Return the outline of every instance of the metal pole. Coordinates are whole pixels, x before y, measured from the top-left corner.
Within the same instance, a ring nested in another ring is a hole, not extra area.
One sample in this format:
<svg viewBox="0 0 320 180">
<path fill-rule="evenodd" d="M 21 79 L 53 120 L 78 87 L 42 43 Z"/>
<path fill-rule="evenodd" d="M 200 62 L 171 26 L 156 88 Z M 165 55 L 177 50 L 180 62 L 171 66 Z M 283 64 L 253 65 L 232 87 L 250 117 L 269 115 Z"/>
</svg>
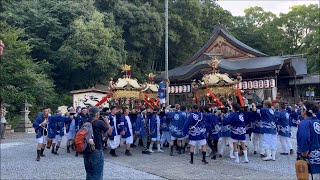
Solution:
<svg viewBox="0 0 320 180">
<path fill-rule="evenodd" d="M 168 81 L 169 80 L 168 71 L 168 0 L 165 0 L 165 77 Z M 167 90 L 166 93 L 166 107 L 169 106 L 169 94 Z M 166 86 L 168 89 L 169 85 L 169 83 L 167 80 L 166 82 Z"/>
</svg>

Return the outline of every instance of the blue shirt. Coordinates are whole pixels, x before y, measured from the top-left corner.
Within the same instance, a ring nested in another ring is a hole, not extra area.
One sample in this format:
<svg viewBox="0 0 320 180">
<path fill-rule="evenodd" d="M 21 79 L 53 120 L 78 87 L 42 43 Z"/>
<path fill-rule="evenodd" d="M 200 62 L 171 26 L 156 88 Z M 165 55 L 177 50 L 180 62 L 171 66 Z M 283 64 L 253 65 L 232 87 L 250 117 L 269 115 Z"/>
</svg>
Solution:
<svg viewBox="0 0 320 180">
<path fill-rule="evenodd" d="M 313 117 L 308 118 L 301 121 L 298 127 L 297 136 L 297 140 L 298 152 L 309 152 L 308 157 L 309 160 L 311 165 L 311 170 L 309 166 L 309 173 L 312 172 L 312 174 L 319 174 L 320 172 L 320 122 L 317 118 Z"/>
<path fill-rule="evenodd" d="M 291 136 L 290 128 L 289 123 L 290 117 L 289 113 L 285 110 L 282 110 L 278 112 L 275 112 L 275 116 L 276 116 L 278 121 L 277 124 L 279 126 L 279 130 L 278 133 L 280 136 L 289 137 Z"/>
<path fill-rule="evenodd" d="M 275 116 L 274 115 L 274 110 L 270 108 L 262 108 L 261 110 L 260 108 L 260 112 L 261 120 L 255 125 L 258 126 L 259 126 L 261 134 L 275 134 L 277 133 L 276 126 L 276 122 L 277 120 Z"/>
<path fill-rule="evenodd" d="M 180 138 L 184 137 L 183 131 L 183 127 L 186 120 L 187 120 L 187 116 L 186 112 L 169 112 L 168 114 L 167 112 L 167 117 L 170 117 L 170 132 L 171 136 L 178 138 Z"/>
<path fill-rule="evenodd" d="M 194 141 L 198 140 L 202 140 L 207 138 L 205 117 L 204 116 L 202 113 L 197 112 L 193 112 L 188 116 L 187 120 L 184 125 L 183 130 L 184 135 L 189 135 L 189 140 L 194 140 Z"/>
<path fill-rule="evenodd" d="M 240 112 L 232 112 L 234 113 L 230 113 L 230 117 L 227 119 L 229 120 L 224 123 L 226 124 L 230 124 L 231 134 L 231 138 L 237 140 L 245 140 L 246 129 L 245 126 L 244 113 Z"/>
<path fill-rule="evenodd" d="M 230 117 L 230 113 L 225 113 L 227 114 L 223 114 L 222 118 L 221 129 L 221 136 L 224 137 L 230 137 L 231 135 L 230 125 L 225 123 L 228 122 L 228 118 Z"/>
<path fill-rule="evenodd" d="M 289 125 L 295 127 L 299 126 L 297 125 L 298 117 L 298 113 L 296 112 L 290 112 L 289 121 L 290 119 Z"/>
<path fill-rule="evenodd" d="M 162 88 L 166 88 L 166 86 L 164 82 L 162 80 L 159 84 L 158 93 L 158 98 L 163 99 L 166 97 L 166 90 L 162 90 Z"/>
<path fill-rule="evenodd" d="M 212 140 L 216 140 L 220 138 L 221 136 L 221 129 L 220 124 L 219 120 L 220 122 L 220 117 L 213 115 L 215 114 L 208 113 L 207 115 L 206 113 L 207 130 L 209 134 L 209 138 Z"/>
</svg>

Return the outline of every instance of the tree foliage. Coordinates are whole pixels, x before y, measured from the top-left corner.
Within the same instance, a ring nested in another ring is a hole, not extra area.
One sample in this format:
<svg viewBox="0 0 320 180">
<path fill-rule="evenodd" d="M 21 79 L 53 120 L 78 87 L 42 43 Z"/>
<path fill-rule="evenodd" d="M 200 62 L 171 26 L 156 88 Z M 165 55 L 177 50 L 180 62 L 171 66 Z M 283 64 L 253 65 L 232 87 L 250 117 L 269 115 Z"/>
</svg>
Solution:
<svg viewBox="0 0 320 180">
<path fill-rule="evenodd" d="M 107 82 L 111 77 L 119 75 L 119 64 L 127 63 L 132 66 L 133 76 L 140 80 L 146 79 L 149 72 L 162 71 L 164 67 L 164 0 L 23 0 L 12 1 L 8 0 L 2 0 L 0 8 L 1 38 L 6 45 L 5 52 L 1 62 L 1 96 L 5 101 L 15 104 L 20 103 L 26 99 L 38 105 L 43 104 L 61 103 L 54 101 L 56 94 L 65 94 L 71 90 L 87 88 L 99 83 Z M 293 6 L 289 12 L 278 16 L 259 7 L 251 7 L 245 10 L 245 16 L 233 16 L 227 11 L 217 5 L 215 0 L 169 0 L 169 69 L 174 68 L 182 64 L 201 48 L 210 37 L 215 25 L 222 24 L 239 40 L 256 49 L 269 55 L 307 54 L 309 72 L 315 72 L 319 70 L 319 41 L 320 35 L 319 9 L 318 5 L 300 6 Z"/>
</svg>

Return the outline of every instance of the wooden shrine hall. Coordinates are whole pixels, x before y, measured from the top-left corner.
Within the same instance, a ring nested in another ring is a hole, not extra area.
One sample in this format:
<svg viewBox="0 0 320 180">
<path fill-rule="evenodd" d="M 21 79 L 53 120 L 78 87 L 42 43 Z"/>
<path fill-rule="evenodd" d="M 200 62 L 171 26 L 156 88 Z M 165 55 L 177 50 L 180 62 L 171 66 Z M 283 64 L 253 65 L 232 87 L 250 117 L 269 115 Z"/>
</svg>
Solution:
<svg viewBox="0 0 320 180">
<path fill-rule="evenodd" d="M 205 45 L 194 55 L 181 66 L 173 69 L 169 70 L 170 90 L 170 104 L 180 103 L 185 104 L 193 103 L 193 93 L 190 87 L 192 81 L 201 79 L 205 74 L 209 74 L 211 70 L 210 62 L 214 59 L 220 60 L 217 69 L 220 73 L 227 73 L 232 78 L 236 79 L 237 76 L 242 76 L 242 81 L 236 87 L 244 91 L 244 96 L 249 102 L 258 102 L 270 98 L 273 100 L 277 99 L 292 103 L 300 100 L 297 85 L 293 82 L 298 82 L 297 80 L 301 79 L 307 75 L 307 62 L 305 58 L 300 55 L 278 56 L 270 56 L 248 46 L 238 40 L 233 36 L 221 25 L 217 25 L 215 28 L 211 37 Z M 158 82 L 165 78 L 165 72 L 160 72 L 155 76 L 154 80 Z"/>
</svg>

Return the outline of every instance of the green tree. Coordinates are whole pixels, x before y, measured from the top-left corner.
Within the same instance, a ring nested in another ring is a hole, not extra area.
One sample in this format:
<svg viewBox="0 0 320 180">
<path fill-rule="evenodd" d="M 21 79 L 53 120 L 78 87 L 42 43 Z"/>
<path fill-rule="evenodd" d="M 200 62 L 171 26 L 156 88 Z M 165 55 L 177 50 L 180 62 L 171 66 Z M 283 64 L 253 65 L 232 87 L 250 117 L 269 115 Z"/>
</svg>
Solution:
<svg viewBox="0 0 320 180">
<path fill-rule="evenodd" d="M 20 39 L 26 35 L 23 30 L 9 25 L 2 21 L 0 21 L 0 37 L 6 45 L 4 53 L 0 61 L 0 101 L 11 104 L 14 109 L 19 110 L 22 103 L 26 100 L 35 107 L 45 106 L 44 105 L 53 107 L 57 106 L 55 99 L 56 95 L 54 89 L 53 81 L 48 77 L 45 71 L 51 68 L 50 64 L 45 61 L 39 61 L 35 63 L 30 56 L 31 49 L 30 42 Z"/>
<path fill-rule="evenodd" d="M 62 86 L 68 89 L 76 89 L 93 86 L 98 83 L 108 82 L 110 77 L 113 77 L 118 71 L 119 64 L 122 63 L 126 55 L 125 51 L 123 50 L 124 42 L 121 38 L 120 31 L 115 27 L 109 27 L 105 23 L 104 15 L 96 11 L 92 15 L 87 21 L 83 16 L 74 21 L 71 27 L 72 33 L 62 46 L 58 51 L 59 56 L 57 58 L 57 62 L 60 64 L 58 68 L 59 74 L 61 80 Z M 109 24 L 114 26 L 114 23 Z"/>
</svg>

